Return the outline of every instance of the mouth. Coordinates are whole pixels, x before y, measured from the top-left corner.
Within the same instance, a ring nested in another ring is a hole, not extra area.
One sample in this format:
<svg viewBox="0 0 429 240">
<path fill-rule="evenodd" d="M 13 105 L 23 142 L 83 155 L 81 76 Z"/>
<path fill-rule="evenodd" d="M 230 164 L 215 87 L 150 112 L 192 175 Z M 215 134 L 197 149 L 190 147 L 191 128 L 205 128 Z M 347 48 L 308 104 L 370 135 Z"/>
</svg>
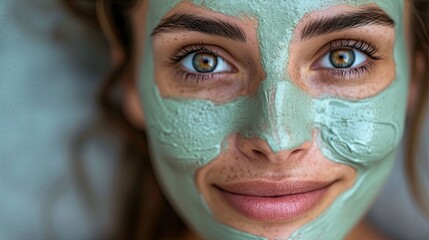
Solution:
<svg viewBox="0 0 429 240">
<path fill-rule="evenodd" d="M 234 209 L 246 217 L 253 220 L 265 222 L 282 222 L 291 220 L 300 216 L 306 213 L 315 207 L 324 197 L 326 192 L 334 182 L 311 182 L 307 181 L 293 182 L 288 181 L 284 182 L 275 182 L 256 180 L 258 181 L 251 181 L 220 185 L 222 186 L 214 185 L 220 192 L 225 201 Z"/>
</svg>

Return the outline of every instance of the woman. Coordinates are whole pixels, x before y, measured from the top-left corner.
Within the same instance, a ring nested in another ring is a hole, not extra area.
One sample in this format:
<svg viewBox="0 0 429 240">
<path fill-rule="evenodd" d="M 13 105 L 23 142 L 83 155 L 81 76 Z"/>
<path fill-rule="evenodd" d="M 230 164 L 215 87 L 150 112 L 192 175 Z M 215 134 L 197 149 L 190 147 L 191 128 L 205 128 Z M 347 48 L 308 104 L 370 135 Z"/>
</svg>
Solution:
<svg viewBox="0 0 429 240">
<path fill-rule="evenodd" d="M 406 50 L 412 39 L 406 39 L 410 16 L 410 2 L 377 0 L 373 1 L 244 1 L 172 1 L 150 1 L 134 7 L 131 16 L 131 31 L 118 25 L 119 35 L 108 20 L 124 20 L 120 15 L 109 16 L 104 0 L 98 2 L 97 9 L 103 30 L 109 37 L 114 65 L 120 66 L 110 79 L 122 77 L 125 115 L 130 122 L 125 128 L 131 134 L 130 125 L 147 130 L 154 168 L 165 194 L 181 217 L 201 236 L 208 239 L 338 239 L 346 237 L 364 239 L 371 237 L 371 232 L 355 231 L 361 227 L 357 223 L 373 200 L 392 166 L 394 151 L 403 133 L 410 58 Z M 150 192 L 145 190 L 143 198 L 150 199 Z"/>
</svg>

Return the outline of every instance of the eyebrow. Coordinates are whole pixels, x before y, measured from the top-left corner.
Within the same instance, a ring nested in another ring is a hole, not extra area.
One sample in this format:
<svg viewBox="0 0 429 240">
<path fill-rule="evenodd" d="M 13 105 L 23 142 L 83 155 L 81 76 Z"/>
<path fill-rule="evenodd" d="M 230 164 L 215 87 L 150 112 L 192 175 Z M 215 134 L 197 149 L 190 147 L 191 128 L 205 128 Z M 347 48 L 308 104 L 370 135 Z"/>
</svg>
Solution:
<svg viewBox="0 0 429 240">
<path fill-rule="evenodd" d="M 388 15 L 384 11 L 377 7 L 369 7 L 359 11 L 341 14 L 333 17 L 314 20 L 305 26 L 301 34 L 301 39 L 305 40 L 321 35 L 325 34 L 368 25 L 378 25 L 390 27 L 394 27 L 395 23 L 393 19 Z"/>
<path fill-rule="evenodd" d="M 152 33 L 152 37 L 153 36 L 166 32 L 194 31 L 203 33 L 222 37 L 242 42 L 246 42 L 246 36 L 243 30 L 235 24 L 226 21 L 215 19 L 207 18 L 199 16 L 188 14 L 182 14 L 175 14 L 162 20 Z"/>
</svg>

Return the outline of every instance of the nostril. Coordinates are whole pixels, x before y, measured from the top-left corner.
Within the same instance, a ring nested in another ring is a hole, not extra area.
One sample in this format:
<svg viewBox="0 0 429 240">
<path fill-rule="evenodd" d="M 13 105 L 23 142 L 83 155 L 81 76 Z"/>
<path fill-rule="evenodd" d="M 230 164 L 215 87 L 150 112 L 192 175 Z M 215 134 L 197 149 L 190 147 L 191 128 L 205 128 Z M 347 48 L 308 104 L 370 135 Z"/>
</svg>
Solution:
<svg viewBox="0 0 429 240">
<path fill-rule="evenodd" d="M 301 149 L 297 149 L 293 151 L 292 151 L 290 155 L 290 158 L 294 158 L 298 159 L 303 157 L 304 154 L 305 156 L 305 150 Z"/>
<path fill-rule="evenodd" d="M 253 149 L 252 152 L 254 155 L 259 156 L 266 155 L 264 153 L 258 150 Z"/>
</svg>

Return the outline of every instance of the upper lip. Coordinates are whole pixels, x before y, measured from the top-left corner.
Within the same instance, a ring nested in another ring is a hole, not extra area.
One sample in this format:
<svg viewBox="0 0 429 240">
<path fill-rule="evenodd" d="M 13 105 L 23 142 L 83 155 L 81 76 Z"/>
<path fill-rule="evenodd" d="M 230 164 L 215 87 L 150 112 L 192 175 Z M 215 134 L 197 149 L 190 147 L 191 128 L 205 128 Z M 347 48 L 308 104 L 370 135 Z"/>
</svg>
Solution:
<svg viewBox="0 0 429 240">
<path fill-rule="evenodd" d="M 214 186 L 220 189 L 220 190 L 234 194 L 250 196 L 261 197 L 278 197 L 309 192 L 321 189 L 327 187 L 334 182 L 307 181 L 278 181 L 256 180 L 250 180 L 250 181 L 230 183 L 226 184 L 216 185 Z"/>
</svg>

